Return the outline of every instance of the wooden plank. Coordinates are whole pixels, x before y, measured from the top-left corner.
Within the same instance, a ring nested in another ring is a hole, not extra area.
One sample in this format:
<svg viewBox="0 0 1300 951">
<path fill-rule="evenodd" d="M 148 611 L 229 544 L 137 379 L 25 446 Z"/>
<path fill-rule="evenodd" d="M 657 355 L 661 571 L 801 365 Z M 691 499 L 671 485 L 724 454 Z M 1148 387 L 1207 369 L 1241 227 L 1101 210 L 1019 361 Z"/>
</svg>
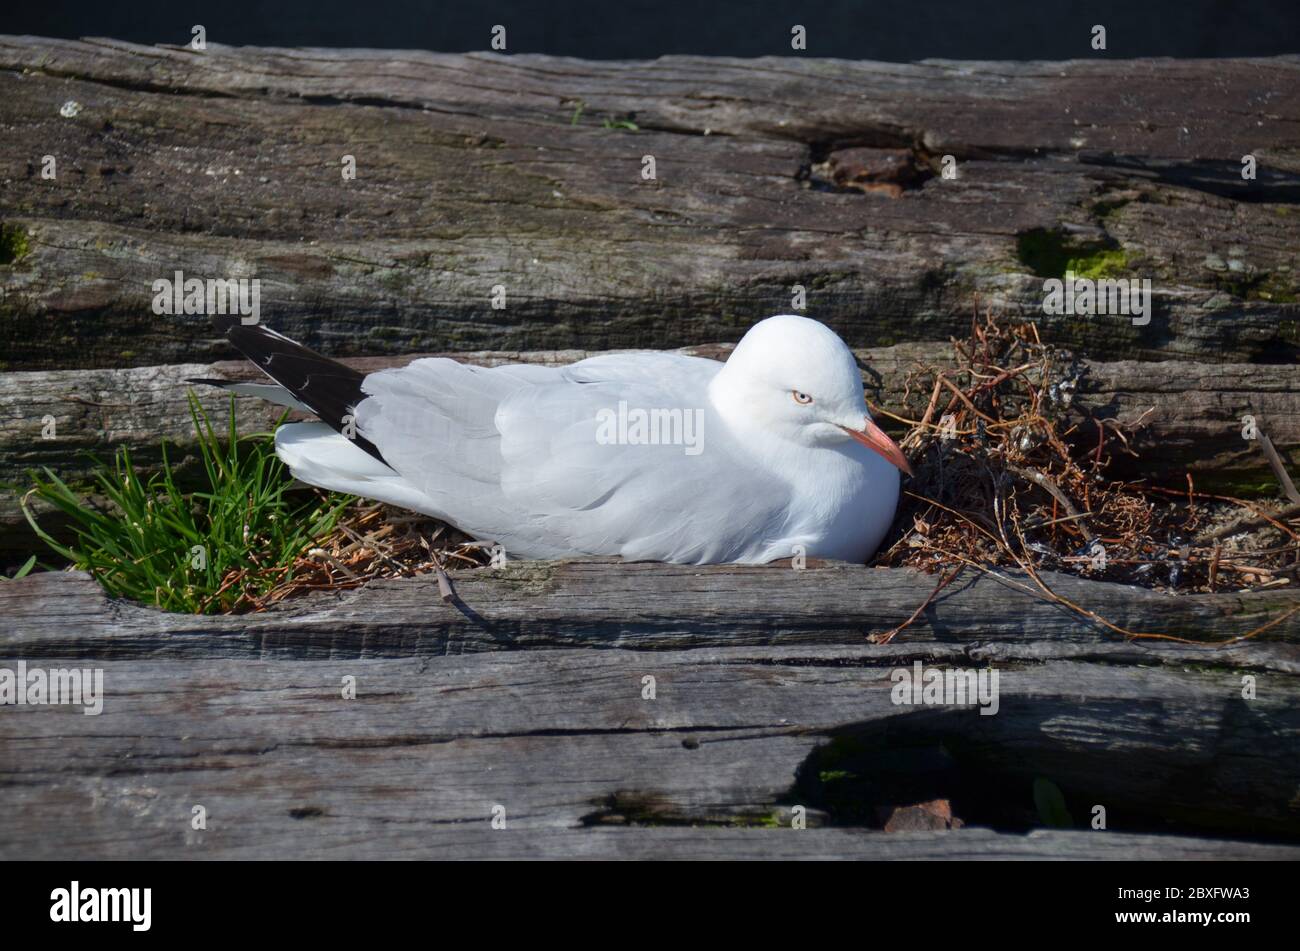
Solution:
<svg viewBox="0 0 1300 951">
<path fill-rule="evenodd" d="M 152 281 L 173 275 L 260 278 L 263 315 L 281 330 L 331 354 L 672 346 L 735 338 L 757 318 L 790 309 L 793 284 L 809 288 L 808 308 L 859 347 L 944 338 L 964 327 L 976 301 L 1041 322 L 1046 337 L 1070 342 L 1090 357 L 1282 362 L 1297 354 L 1295 245 L 1300 174 L 1300 62 L 1294 57 L 1254 60 L 879 64 L 784 58 L 737 60 L 676 57 L 645 64 L 404 52 L 210 48 L 206 53 L 112 42 L 0 37 L 0 161 L 8 194 L 0 335 L 8 369 L 96 366 L 207 362 L 225 353 L 205 319 L 152 315 Z M 1145 327 L 1120 318 L 1044 318 L 1043 265 L 1031 246 L 1048 235 L 1085 249 L 1122 250 L 1126 274 L 1153 279 L 1157 310 Z M 862 145 L 899 153 L 916 178 L 875 192 L 836 187 L 823 164 L 856 158 Z M 1239 175 L 1244 150 L 1253 149 L 1262 170 L 1252 183 Z M 934 174 L 947 154 L 960 163 L 952 181 Z M 357 179 L 342 181 L 341 156 L 357 157 Z M 40 179 L 42 155 L 59 162 L 56 180 Z M 507 288 L 506 310 L 490 308 L 492 287 Z M 642 156 L 656 156 L 656 180 L 641 178 Z M 81 105 L 72 119 L 57 110 L 67 100 Z M 638 132 L 607 127 L 632 116 Z"/>
<path fill-rule="evenodd" d="M 932 717 L 890 706 L 888 667 L 851 666 L 844 655 L 754 657 L 723 648 L 691 655 L 558 651 L 469 655 L 425 660 L 175 662 L 171 661 L 102 662 L 106 695 L 103 715 L 30 707 L 4 711 L 0 841 L 48 856 L 83 848 L 111 848 L 125 836 L 168 855 L 204 841 L 204 854 L 231 856 L 258 851 L 261 842 L 311 834 L 333 841 L 297 845 L 295 854 L 323 855 L 389 824 L 438 839 L 442 827 L 488 823 L 494 806 L 504 806 L 509 826 L 532 831 L 608 823 L 789 825 L 792 806 L 807 802 L 813 826 L 822 819 L 795 779 L 828 737 L 883 738 L 900 747 L 931 738 L 948 744 L 981 743 L 967 766 L 997 773 L 1009 799 L 1019 794 L 1027 807 L 1035 776 L 1048 775 L 1081 802 L 1106 805 L 1111 823 L 1134 822 L 1134 809 L 1148 814 L 1156 802 L 1165 820 L 1188 816 L 1247 834 L 1297 830 L 1285 800 L 1295 789 L 1296 686 L 1293 681 L 1251 713 L 1255 726 L 1205 713 L 1216 678 L 1120 671 L 1109 665 L 1064 664 L 1051 671 L 1005 669 L 999 715 L 987 719 L 969 710 Z M 192 835 L 188 819 L 195 804 L 208 810 L 215 835 Z M 646 672 L 659 679 L 657 699 L 640 699 Z M 357 677 L 357 700 L 340 699 L 342 677 Z M 1231 680 L 1219 677 L 1219 694 L 1226 699 Z"/>
<path fill-rule="evenodd" d="M 483 825 L 459 824 L 434 829 L 377 822 L 360 833 L 337 835 L 329 818 L 315 818 L 255 843 L 245 842 L 236 847 L 214 848 L 196 836 L 191 843 L 178 843 L 160 835 L 143 837 L 134 827 L 117 827 L 109 838 L 52 849 L 48 840 L 28 840 L 0 850 L 0 859 L 27 859 L 43 856 L 64 860 L 189 859 L 257 860 L 308 857 L 319 860 L 681 860 L 714 861 L 797 860 L 810 861 L 1041 861 L 1045 860 L 1134 861 L 1295 861 L 1299 853 L 1291 846 L 1171 836 L 1038 830 L 1028 835 L 1000 834 L 984 829 L 886 834 L 839 828 L 803 829 L 651 828 L 495 831 Z M 303 842 L 308 836 L 318 839 L 309 856 L 304 854 Z"/>
<path fill-rule="evenodd" d="M 1132 443 L 1140 458 L 1119 457 L 1115 469 L 1116 477 L 1144 477 L 1183 488 L 1183 473 L 1191 473 L 1199 489 L 1249 495 L 1277 495 L 1277 483 L 1258 443 L 1242 438 L 1243 419 L 1249 415 L 1272 439 L 1280 454 L 1300 470 L 1300 366 L 1115 361 L 1084 361 L 1075 400 L 1081 417 L 1145 423 Z M 171 457 L 182 464 L 195 447 L 184 380 L 194 378 L 263 379 L 247 360 L 127 369 L 33 371 L 0 374 L 0 551 L 30 551 L 42 547 L 20 512 L 19 500 L 27 487 L 26 470 L 47 466 L 66 480 L 86 479 L 91 471 L 90 452 L 107 459 L 119 447 L 127 447 L 142 474 L 154 471 L 161 460 L 160 445 L 164 439 L 180 450 Z M 872 401 L 893 412 L 919 416 L 925 408 L 905 403 L 906 374 L 921 362 L 936 362 L 934 346 L 904 343 L 893 347 L 857 351 Z M 595 354 L 569 350 L 425 355 L 455 357 L 469 363 L 488 366 L 518 362 L 560 366 Z M 243 432 L 269 431 L 282 410 L 256 399 L 237 400 L 238 423 Z M 199 386 L 194 390 L 212 419 L 225 419 L 229 399 L 218 391 Z M 364 371 L 402 365 L 420 357 L 416 356 L 351 358 L 345 362 Z M 732 346 L 719 344 L 684 348 L 684 352 L 725 359 Z M 54 418 L 55 438 L 42 437 L 46 418 Z M 1092 441 L 1096 429 L 1085 422 L 1079 438 Z M 928 394 L 912 392 L 913 402 Z"/>
<path fill-rule="evenodd" d="M 104 671 L 104 713 L 87 717 L 76 707 L 8 707 L 0 711 L 0 855 L 7 857 L 165 857 L 602 856 L 1106 857 L 1119 854 L 1111 836 L 1152 857 L 1297 857 L 1299 849 L 1140 836 L 1155 824 L 1231 837 L 1300 837 L 1295 795 L 1300 785 L 1300 651 L 1294 619 L 1226 649 L 1108 639 L 1068 615 L 984 578 L 953 585 L 916 625 L 888 646 L 869 645 L 863 635 L 907 616 L 933 583 L 916 572 L 828 564 L 808 568 L 689 568 L 597 562 L 537 563 L 454 574 L 460 605 L 445 607 L 425 578 L 375 584 L 349 595 L 311 598 L 264 614 L 231 619 L 171 616 L 107 600 L 86 577 L 73 573 L 39 575 L 0 586 L 0 667 L 89 665 Z M 1033 839 L 969 830 L 912 839 L 817 828 L 805 840 L 789 827 L 792 806 L 805 805 L 810 826 L 835 820 L 824 771 L 940 747 L 954 759 L 937 792 L 959 799 L 992 784 L 1006 800 L 996 808 L 1032 810 L 1032 782 L 1044 776 L 1059 784 L 1083 823 L 1093 805 L 1105 805 L 1112 831 Z M 1053 577 L 1071 597 L 1165 624 L 1224 636 L 1296 603 L 1272 593 L 1175 597 Z M 892 673 L 918 663 L 945 668 L 993 667 L 999 671 L 998 713 L 985 717 L 969 706 L 898 706 L 891 697 Z M 190 829 L 190 809 L 208 809 L 209 831 Z M 498 833 L 488 824 L 496 804 L 506 809 L 507 829 Z M 1241 698 L 1246 673 L 1257 679 L 1257 700 Z M 341 696 L 348 676 L 356 677 L 356 699 Z M 646 675 L 655 677 L 655 699 L 642 697 Z"/>
<path fill-rule="evenodd" d="M 0 617 L 7 618 L 6 643 L 15 656 L 125 658 L 188 655 L 249 658 L 272 652 L 313 659 L 347 656 L 433 656 L 519 648 L 592 647 L 655 650 L 732 646 L 860 645 L 868 633 L 887 630 L 907 619 L 934 589 L 935 578 L 918 571 L 818 562 L 801 571 L 784 564 L 689 566 L 592 559 L 558 562 L 518 561 L 499 569 L 450 571 L 459 599 L 453 606 L 441 603 L 434 578 L 379 580 L 353 591 L 312 596 L 284 603 L 278 610 L 251 615 L 206 617 L 164 613 L 126 602 L 109 601 L 83 572 L 49 572 L 0 586 Z M 1117 639 L 1072 611 L 1033 594 L 1033 586 L 1010 571 L 996 578 L 970 572 L 947 587 L 909 630 L 913 639 L 924 630 L 940 645 L 949 637 L 978 636 L 982 650 L 1002 650 L 1007 660 L 1061 657 L 1069 644 L 1084 657 L 1169 658 L 1173 664 L 1208 655 L 1232 663 L 1266 656 L 1279 670 L 1296 671 L 1300 615 L 1290 615 L 1252 641 L 1223 649 Z M 1054 591 L 1119 625 L 1207 641 L 1228 639 L 1285 616 L 1300 600 L 1300 595 L 1278 588 L 1218 594 L 1171 594 L 1051 572 L 1041 573 Z"/>
</svg>

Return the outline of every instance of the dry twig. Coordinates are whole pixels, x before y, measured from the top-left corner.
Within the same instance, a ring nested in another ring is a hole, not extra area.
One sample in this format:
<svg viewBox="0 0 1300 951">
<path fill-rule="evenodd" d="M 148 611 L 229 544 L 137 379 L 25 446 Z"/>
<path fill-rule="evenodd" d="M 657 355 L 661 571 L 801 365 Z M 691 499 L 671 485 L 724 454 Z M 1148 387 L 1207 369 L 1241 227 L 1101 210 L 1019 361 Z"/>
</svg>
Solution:
<svg viewBox="0 0 1300 951">
<path fill-rule="evenodd" d="M 896 540 L 876 557 L 876 565 L 909 565 L 945 575 L 955 565 L 969 566 L 1011 582 L 997 567 L 1016 567 L 1033 584 L 1017 586 L 1054 601 L 1124 637 L 1184 640 L 1175 636 L 1129 631 L 1052 591 L 1040 572 L 1054 570 L 1174 591 L 1238 590 L 1289 583 L 1300 566 L 1300 534 L 1287 522 L 1300 512 L 1300 504 L 1270 512 L 1260 503 L 1195 491 L 1189 475 L 1184 489 L 1116 481 L 1106 474 L 1114 454 L 1136 455 L 1132 438 L 1152 409 L 1130 423 L 1092 417 L 1075 406 L 1074 394 L 1083 381 L 1080 366 L 1070 353 L 1042 344 L 1033 325 L 1006 325 L 987 314 L 973 321 L 969 339 L 953 341 L 954 364 L 916 366 L 905 381 L 906 400 L 926 395 L 926 403 L 881 414 L 908 426 L 899 442 L 911 457 L 916 476 L 900 507 Z M 1244 507 L 1254 517 L 1222 528 L 1205 524 Z M 1231 643 L 1257 635 L 1289 617 L 1289 613 L 1223 643 Z M 1286 494 L 1294 491 L 1279 459 L 1274 467 Z M 934 593 L 906 623 L 880 637 L 891 638 L 921 615 Z M 1263 525 L 1255 535 L 1235 536 Z"/>
</svg>

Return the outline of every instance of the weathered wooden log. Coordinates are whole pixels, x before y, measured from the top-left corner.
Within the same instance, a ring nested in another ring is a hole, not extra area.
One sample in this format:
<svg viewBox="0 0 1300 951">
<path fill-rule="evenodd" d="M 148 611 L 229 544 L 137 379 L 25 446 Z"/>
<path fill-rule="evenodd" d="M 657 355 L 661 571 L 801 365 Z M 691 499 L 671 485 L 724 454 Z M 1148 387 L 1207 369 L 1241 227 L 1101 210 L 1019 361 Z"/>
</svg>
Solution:
<svg viewBox="0 0 1300 951">
<path fill-rule="evenodd" d="M 1196 364 L 1168 361 L 1153 363 L 1085 361 L 1076 400 L 1084 413 L 1131 423 L 1141 418 L 1146 422 L 1133 444 L 1140 458 L 1117 457 L 1116 474 L 1143 476 L 1182 487 L 1183 472 L 1191 472 L 1199 487 L 1247 495 L 1277 495 L 1277 483 L 1257 443 L 1242 438 L 1243 417 L 1250 415 L 1300 473 L 1300 370 L 1293 366 Z M 260 379 L 260 374 L 245 360 L 209 364 L 126 369 L 38 371 L 0 374 L 0 483 L 13 486 L 0 492 L 0 551 L 27 551 L 36 542 L 17 504 L 26 486 L 26 470 L 47 466 L 66 480 L 85 479 L 91 468 L 90 452 L 106 458 L 120 445 L 130 449 L 142 473 L 159 465 L 163 439 L 177 447 L 181 461 L 194 447 L 194 432 L 186 399 L 188 378 Z M 858 352 L 874 403 L 905 414 L 905 377 L 916 365 L 941 360 L 933 346 L 907 344 Z M 561 365 L 591 355 L 583 351 L 443 353 L 479 365 L 519 362 Z M 237 400 L 237 420 L 243 432 L 268 431 L 283 410 L 255 399 Z M 194 388 L 210 418 L 223 420 L 228 412 L 228 397 L 208 387 Z M 403 364 L 418 357 L 348 358 L 347 364 L 366 371 Z M 726 359 L 730 344 L 685 348 L 685 352 Z M 42 438 L 48 419 L 54 420 L 54 438 Z M 928 394 L 913 392 L 911 399 L 924 401 Z M 1092 431 L 1084 428 L 1079 438 L 1092 439 Z M 919 416 L 923 405 L 909 409 Z"/>
<path fill-rule="evenodd" d="M 431 578 L 380 582 L 349 594 L 316 596 L 255 616 L 206 618 L 171 615 L 108 600 L 84 574 L 56 572 L 0 585 L 0 667 L 90 667 L 103 669 L 103 713 L 87 717 L 76 707 L 5 707 L 0 716 L 0 858 L 467 856 L 1114 857 L 1127 848 L 1144 857 L 1299 857 L 1300 617 L 1294 615 L 1254 639 L 1223 648 L 1115 639 L 1071 612 L 985 575 L 959 579 L 889 645 L 868 644 L 865 635 L 903 621 L 931 591 L 934 580 L 917 572 L 836 565 L 698 568 L 588 560 L 455 572 L 456 602 L 445 606 Z M 1060 594 L 1126 622 L 1197 638 L 1239 635 L 1295 606 L 1296 597 L 1276 592 L 1176 597 L 1049 574 Z M 1079 829 L 1103 806 L 1108 830 L 1019 836 L 965 828 L 937 837 L 824 827 L 803 840 L 790 826 L 795 806 L 805 807 L 810 825 L 869 825 L 853 809 L 913 796 L 949 798 L 969 825 L 1010 828 L 1033 811 L 1032 785 L 1040 777 L 1057 784 Z M 895 672 L 928 668 L 997 670 L 997 714 L 983 715 L 970 705 L 899 705 L 893 699 Z M 190 828 L 195 805 L 206 808 L 208 831 Z M 495 806 L 504 809 L 505 831 L 490 828 Z M 1260 836 L 1285 844 L 1266 846 L 1230 840 Z M 356 677 L 356 699 L 341 696 L 348 677 Z M 1242 696 L 1245 676 L 1255 679 L 1254 700 Z"/>
<path fill-rule="evenodd" d="M 1295 259 L 1300 181 L 1300 59 L 1030 63 L 856 63 L 790 57 L 740 60 L 675 57 L 644 63 L 379 51 L 144 47 L 120 42 L 0 37 L 0 174 L 6 188 L 0 258 L 0 357 L 10 369 L 208 362 L 224 352 L 205 317 L 155 315 L 153 281 L 174 276 L 260 279 L 262 317 L 311 346 L 336 354 L 492 349 L 667 347 L 736 337 L 759 316 L 791 310 L 794 284 L 807 288 L 807 308 L 859 347 L 944 338 L 964 326 L 976 303 L 1040 321 L 1046 338 L 1071 342 L 1087 357 L 1285 362 L 1300 350 Z M 1044 280 L 1067 269 L 1153 280 L 1152 318 L 1043 316 Z M 1242 179 L 1245 154 L 1259 163 L 1255 180 Z M 342 176 L 344 155 L 356 159 L 355 181 Z M 496 286 L 505 290 L 505 310 L 490 305 Z M 941 175 L 947 155 L 956 161 L 956 178 Z"/>
</svg>

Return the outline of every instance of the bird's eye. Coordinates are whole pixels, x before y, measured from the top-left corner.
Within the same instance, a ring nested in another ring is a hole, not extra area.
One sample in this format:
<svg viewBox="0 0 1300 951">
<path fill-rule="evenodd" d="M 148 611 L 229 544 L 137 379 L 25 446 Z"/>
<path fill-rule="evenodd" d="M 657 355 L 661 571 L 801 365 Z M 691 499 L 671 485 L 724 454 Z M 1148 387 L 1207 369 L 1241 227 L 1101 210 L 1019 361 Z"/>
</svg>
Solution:
<svg viewBox="0 0 1300 951">
<path fill-rule="evenodd" d="M 813 402 L 813 398 L 809 395 L 798 391 L 792 391 L 792 396 L 797 403 L 804 405 L 810 404 Z"/>
</svg>

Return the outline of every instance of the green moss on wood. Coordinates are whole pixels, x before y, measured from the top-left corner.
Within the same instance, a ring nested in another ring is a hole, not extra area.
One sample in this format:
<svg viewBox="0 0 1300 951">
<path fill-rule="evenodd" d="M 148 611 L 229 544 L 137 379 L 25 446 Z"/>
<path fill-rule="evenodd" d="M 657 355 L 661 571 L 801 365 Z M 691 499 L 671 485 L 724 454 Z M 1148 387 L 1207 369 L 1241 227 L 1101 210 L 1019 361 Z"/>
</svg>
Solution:
<svg viewBox="0 0 1300 951">
<path fill-rule="evenodd" d="M 1101 249 L 1086 255 L 1070 258 L 1066 264 L 1066 270 L 1075 274 L 1077 278 L 1098 279 L 1117 277 L 1126 273 L 1130 268 L 1128 256 L 1122 249 Z"/>
<path fill-rule="evenodd" d="M 9 265 L 23 258 L 30 250 L 30 241 L 26 229 L 16 224 L 0 223 L 0 265 Z"/>
<path fill-rule="evenodd" d="M 1017 236 L 1017 256 L 1037 277 L 1062 279 L 1068 270 L 1078 278 L 1096 279 L 1122 276 L 1132 268 L 1129 256 L 1123 249 L 1098 242 L 1083 242 L 1072 240 L 1061 231 L 1054 229 L 1034 229 Z"/>
</svg>

